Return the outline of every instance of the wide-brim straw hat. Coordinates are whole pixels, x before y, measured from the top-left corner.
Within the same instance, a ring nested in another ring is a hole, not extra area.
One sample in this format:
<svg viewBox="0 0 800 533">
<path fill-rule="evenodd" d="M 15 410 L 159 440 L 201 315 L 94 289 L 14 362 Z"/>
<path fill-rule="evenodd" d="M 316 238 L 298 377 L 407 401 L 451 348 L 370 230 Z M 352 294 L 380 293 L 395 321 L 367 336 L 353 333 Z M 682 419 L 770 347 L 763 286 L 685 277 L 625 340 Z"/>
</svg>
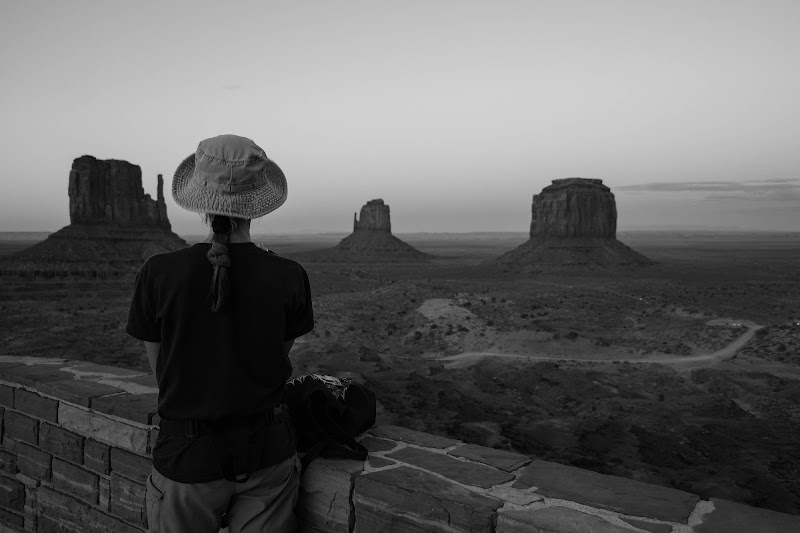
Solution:
<svg viewBox="0 0 800 533">
<path fill-rule="evenodd" d="M 221 135 L 200 142 L 195 153 L 187 157 L 178 167 L 174 175 L 172 185 L 172 196 L 176 203 L 183 208 L 197 213 L 216 214 L 245 219 L 259 218 L 275 210 L 285 202 L 288 194 L 286 179 L 281 169 L 266 156 L 265 152 L 250 139 L 234 135 Z"/>
</svg>

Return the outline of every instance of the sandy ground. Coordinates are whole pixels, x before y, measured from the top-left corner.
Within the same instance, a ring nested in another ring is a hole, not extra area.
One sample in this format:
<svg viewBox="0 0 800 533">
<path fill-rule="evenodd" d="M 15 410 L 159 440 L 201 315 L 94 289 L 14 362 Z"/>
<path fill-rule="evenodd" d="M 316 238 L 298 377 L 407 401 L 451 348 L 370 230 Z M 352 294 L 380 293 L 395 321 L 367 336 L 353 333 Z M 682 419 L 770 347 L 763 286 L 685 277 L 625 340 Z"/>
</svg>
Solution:
<svg viewBox="0 0 800 533">
<path fill-rule="evenodd" d="M 627 243 L 659 262 L 655 267 L 633 272 L 554 272 L 520 275 L 484 263 L 514 244 L 507 238 L 494 243 L 489 238 L 409 241 L 414 247 L 440 257 L 426 264 L 305 264 L 311 280 L 316 320 L 315 330 L 297 341 L 291 353 L 296 375 L 313 372 L 352 377 L 365 383 L 379 396 L 379 420 L 617 475 L 676 487 L 708 497 L 713 496 L 800 514 L 800 310 L 800 248 L 795 237 L 716 239 L 661 236 Z M 124 333 L 132 280 L 115 282 L 33 281 L 3 279 L 0 285 L 0 355 L 48 356 L 87 360 L 147 371 L 143 347 Z M 264 245 L 286 255 L 324 245 L 328 241 L 277 239 Z"/>
</svg>

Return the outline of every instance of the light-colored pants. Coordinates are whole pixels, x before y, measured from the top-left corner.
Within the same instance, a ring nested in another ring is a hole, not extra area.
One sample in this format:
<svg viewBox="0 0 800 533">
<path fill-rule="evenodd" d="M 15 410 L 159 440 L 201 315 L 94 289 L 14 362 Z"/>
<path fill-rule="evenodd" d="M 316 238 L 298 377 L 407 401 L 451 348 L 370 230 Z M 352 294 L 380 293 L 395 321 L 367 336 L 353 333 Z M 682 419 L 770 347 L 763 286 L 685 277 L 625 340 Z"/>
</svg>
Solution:
<svg viewBox="0 0 800 533">
<path fill-rule="evenodd" d="M 284 461 L 253 473 L 245 483 L 237 483 L 223 479 L 200 483 L 180 483 L 167 478 L 154 469 L 147 480 L 146 503 L 149 533 L 217 533 L 222 525 L 223 515 L 231 533 L 269 532 L 282 533 L 292 533 L 298 529 L 294 509 L 298 498 L 301 468 L 299 459 L 294 455 Z"/>
</svg>

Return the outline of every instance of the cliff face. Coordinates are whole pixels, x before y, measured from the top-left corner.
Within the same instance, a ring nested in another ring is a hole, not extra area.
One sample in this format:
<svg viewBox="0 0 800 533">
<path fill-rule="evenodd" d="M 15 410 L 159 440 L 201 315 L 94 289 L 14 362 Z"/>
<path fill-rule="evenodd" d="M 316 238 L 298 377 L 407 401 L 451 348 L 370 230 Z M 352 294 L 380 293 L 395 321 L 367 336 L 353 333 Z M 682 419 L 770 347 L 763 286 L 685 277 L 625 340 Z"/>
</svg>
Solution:
<svg viewBox="0 0 800 533">
<path fill-rule="evenodd" d="M 551 237 L 582 237 L 612 239 L 616 238 L 616 226 L 617 214 L 614 194 L 598 179 L 569 178 L 553 180 L 551 185 L 544 188 L 539 195 L 533 195 L 532 208 L 532 220 L 530 228 L 530 237 L 542 236 Z"/>
<path fill-rule="evenodd" d="M 117 160 L 101 160 L 85 155 L 74 160 L 69 176 L 69 204 L 70 220 L 72 224 L 110 224 L 124 226 L 152 226 L 170 229 L 170 224 L 166 214 L 166 206 L 163 194 L 163 178 L 159 174 L 157 200 L 153 199 L 143 191 L 141 170 L 139 166 Z"/>
<path fill-rule="evenodd" d="M 156 201 L 143 192 L 141 168 L 125 161 L 113 160 L 99 160 L 91 156 L 83 156 L 74 160 L 69 176 L 69 210 L 71 224 L 50 235 L 47 239 L 0 262 L 0 275 L 35 277 L 117 277 L 135 272 L 148 257 L 154 254 L 172 251 L 185 247 L 187 243 L 172 231 L 167 214 L 163 191 L 163 177 L 159 175 Z"/>
<path fill-rule="evenodd" d="M 554 180 L 538 194 L 533 196 L 530 238 L 527 242 L 494 260 L 512 268 L 527 270 L 570 268 L 606 269 L 617 267 L 632 267 L 652 264 L 650 260 L 631 249 L 616 239 L 617 212 L 614 194 L 598 179 L 569 178 Z"/>
<path fill-rule="evenodd" d="M 391 233 L 390 210 L 389 206 L 385 204 L 382 199 L 376 199 L 368 202 L 361 208 L 360 217 L 356 218 L 354 213 L 354 232 L 369 231 L 376 231 L 380 232 Z"/>
</svg>

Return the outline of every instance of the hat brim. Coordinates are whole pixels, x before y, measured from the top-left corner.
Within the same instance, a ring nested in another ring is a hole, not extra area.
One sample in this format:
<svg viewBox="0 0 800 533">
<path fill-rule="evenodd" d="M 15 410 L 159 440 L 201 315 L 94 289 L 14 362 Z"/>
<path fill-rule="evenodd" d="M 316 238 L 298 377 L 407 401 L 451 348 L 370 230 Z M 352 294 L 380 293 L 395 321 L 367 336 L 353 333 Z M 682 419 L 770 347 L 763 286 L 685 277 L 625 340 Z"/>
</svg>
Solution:
<svg viewBox="0 0 800 533">
<path fill-rule="evenodd" d="M 287 183 L 283 171 L 270 159 L 261 174 L 266 178 L 262 186 L 242 192 L 230 193 L 221 193 L 201 186 L 198 180 L 193 179 L 195 172 L 195 153 L 185 159 L 177 168 L 172 181 L 172 197 L 179 206 L 190 211 L 205 214 L 216 214 L 245 219 L 257 219 L 277 209 L 286 201 L 288 193 Z"/>
</svg>

